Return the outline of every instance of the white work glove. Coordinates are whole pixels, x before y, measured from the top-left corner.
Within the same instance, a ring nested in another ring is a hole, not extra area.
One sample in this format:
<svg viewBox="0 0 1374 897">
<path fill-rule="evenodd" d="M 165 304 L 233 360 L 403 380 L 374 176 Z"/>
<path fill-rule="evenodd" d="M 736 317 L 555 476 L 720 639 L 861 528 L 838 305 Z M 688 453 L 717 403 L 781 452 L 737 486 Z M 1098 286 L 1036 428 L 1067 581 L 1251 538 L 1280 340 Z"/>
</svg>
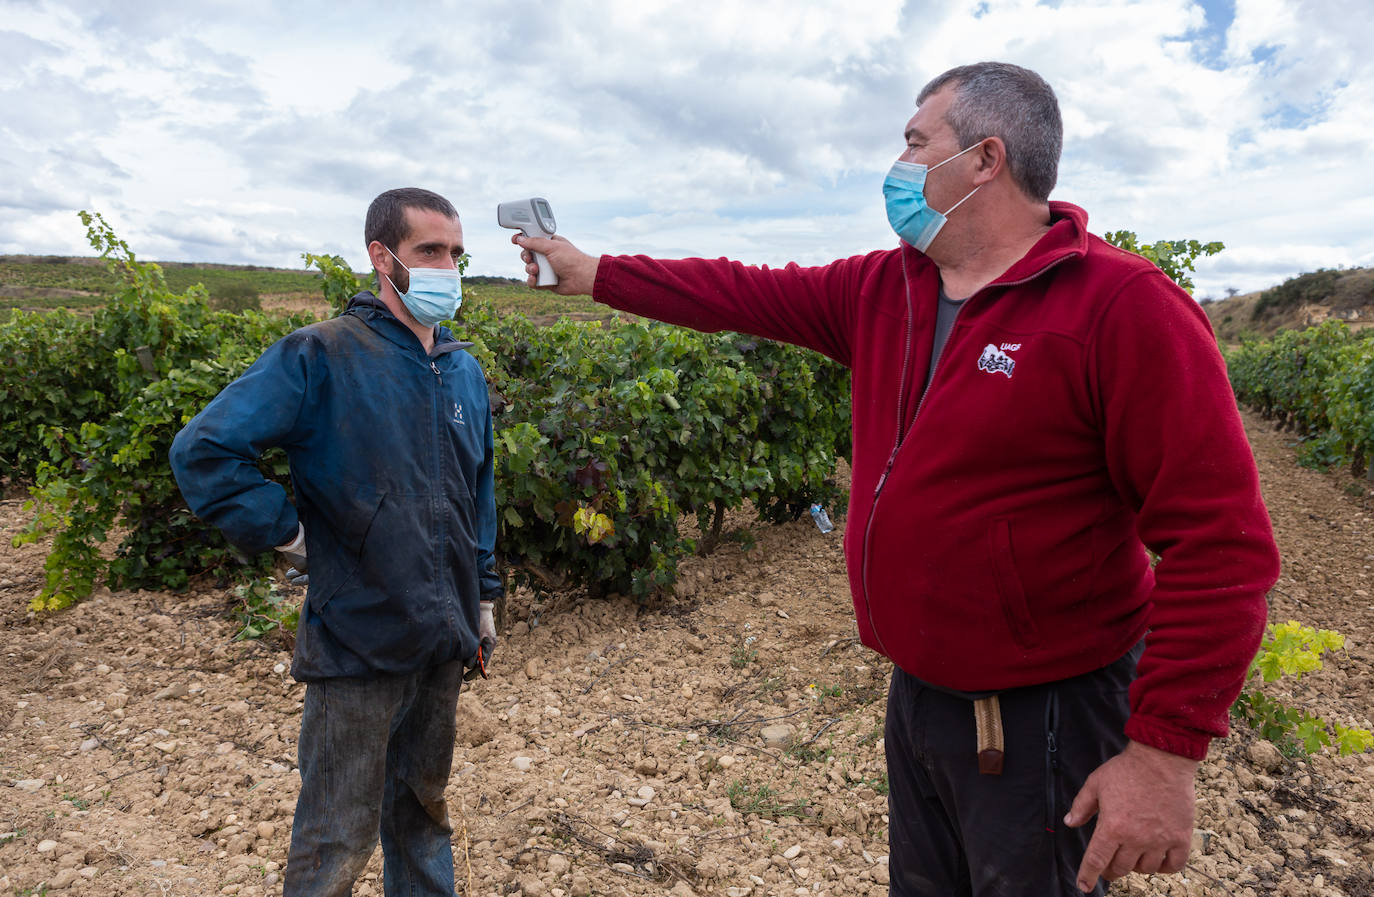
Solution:
<svg viewBox="0 0 1374 897">
<path fill-rule="evenodd" d="M 276 546 L 275 550 L 282 553 L 290 565 L 286 573 L 286 578 L 290 584 L 304 586 L 309 585 L 307 557 L 303 524 L 298 523 L 298 531 L 294 540 L 284 545 Z"/>
<path fill-rule="evenodd" d="M 468 670 L 464 677 L 466 681 L 480 677 L 487 678 L 492 655 L 498 641 L 494 619 L 494 601 L 482 600 L 479 604 L 479 624 L 478 628 L 479 642 L 477 661 L 477 665 Z"/>
<path fill-rule="evenodd" d="M 479 641 L 483 644 L 488 644 L 493 650 L 498 641 L 494 619 L 494 601 L 484 600 L 479 603 Z"/>
</svg>

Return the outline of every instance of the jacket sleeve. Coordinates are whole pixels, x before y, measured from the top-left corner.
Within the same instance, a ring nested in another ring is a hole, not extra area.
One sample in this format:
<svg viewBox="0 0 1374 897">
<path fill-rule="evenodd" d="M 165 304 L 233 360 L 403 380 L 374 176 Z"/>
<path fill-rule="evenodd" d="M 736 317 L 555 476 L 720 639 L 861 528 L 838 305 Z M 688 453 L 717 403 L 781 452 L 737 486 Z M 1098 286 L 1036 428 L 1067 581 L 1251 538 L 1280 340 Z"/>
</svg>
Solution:
<svg viewBox="0 0 1374 897">
<path fill-rule="evenodd" d="M 598 301 L 635 314 L 708 332 L 731 330 L 811 348 L 847 366 L 852 359 L 852 323 L 867 256 L 858 256 L 819 267 L 802 267 L 792 263 L 783 268 L 755 267 L 724 259 L 655 260 L 644 256 L 601 256 L 592 297 Z"/>
<path fill-rule="evenodd" d="M 219 529 L 229 541 L 248 553 L 258 553 L 291 541 L 297 532 L 298 517 L 282 486 L 265 478 L 256 464 L 263 451 L 277 445 L 290 447 L 298 437 L 298 422 L 307 385 L 305 365 L 293 336 L 287 336 L 268 349 L 245 373 L 226 387 L 176 435 L 170 453 L 171 467 L 184 498 L 194 514 Z"/>
<path fill-rule="evenodd" d="M 480 600 L 495 600 L 503 594 L 503 585 L 495 563 L 495 540 L 497 528 L 494 481 L 494 427 L 489 405 L 484 402 L 485 412 L 481 417 L 485 424 L 484 455 L 478 470 L 476 495 L 477 539 L 477 564 Z"/>
<path fill-rule="evenodd" d="M 1262 636 L 1267 613 L 1266 594 L 1278 577 L 1279 559 L 1254 460 L 1211 326 L 1194 300 L 1154 268 L 1129 273 L 1102 313 L 1089 356 L 1110 476 L 1119 494 L 1136 513 L 1136 530 L 1144 545 L 1157 555 L 1146 646 L 1130 691 L 1131 714 L 1125 730 L 1130 739 L 1179 755 L 1202 760 L 1211 738 L 1226 735 L 1229 709 L 1238 694 Z"/>
</svg>

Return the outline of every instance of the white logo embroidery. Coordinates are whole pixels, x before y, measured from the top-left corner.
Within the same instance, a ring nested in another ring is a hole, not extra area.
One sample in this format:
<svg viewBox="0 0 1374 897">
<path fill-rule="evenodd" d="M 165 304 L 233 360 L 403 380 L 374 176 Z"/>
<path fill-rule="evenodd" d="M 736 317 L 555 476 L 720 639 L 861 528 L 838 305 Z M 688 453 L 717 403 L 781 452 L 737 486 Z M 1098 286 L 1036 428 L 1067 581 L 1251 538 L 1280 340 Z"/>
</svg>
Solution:
<svg viewBox="0 0 1374 897">
<path fill-rule="evenodd" d="M 461 404 L 455 403 L 453 407 L 453 415 L 452 422 L 459 425 L 466 426 L 466 423 L 463 416 L 463 412 Z"/>
<path fill-rule="evenodd" d="M 1003 343 L 1001 349 L 989 342 L 985 347 L 978 361 L 978 369 L 990 373 L 996 372 L 1002 373 L 1011 379 L 1017 362 L 1006 353 L 1020 348 L 1020 344 Z"/>
</svg>

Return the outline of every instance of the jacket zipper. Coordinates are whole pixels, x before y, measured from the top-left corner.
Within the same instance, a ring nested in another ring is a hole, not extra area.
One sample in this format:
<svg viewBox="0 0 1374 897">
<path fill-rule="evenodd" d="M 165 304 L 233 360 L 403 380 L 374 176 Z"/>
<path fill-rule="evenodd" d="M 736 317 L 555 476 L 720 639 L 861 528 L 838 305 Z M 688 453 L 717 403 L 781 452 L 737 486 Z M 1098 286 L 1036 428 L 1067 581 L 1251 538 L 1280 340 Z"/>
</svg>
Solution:
<svg viewBox="0 0 1374 897">
<path fill-rule="evenodd" d="M 901 375 L 898 386 L 896 439 L 875 489 L 864 531 L 862 554 L 861 577 L 864 594 L 864 603 L 873 635 L 881 652 L 888 657 L 893 656 L 886 648 L 873 618 L 868 582 L 871 529 L 881 493 L 907 435 L 914 427 L 929 391 L 939 371 L 945 347 L 942 347 L 918 403 L 911 424 L 903 429 L 902 413 L 904 409 L 905 388 L 910 361 L 914 316 L 905 250 L 899 247 L 907 309 L 904 357 Z M 950 330 L 951 337 L 960 313 L 967 304 L 990 286 L 1005 287 L 1019 286 L 1037 278 L 1064 260 L 1061 256 L 1029 275 L 1016 281 L 994 283 L 986 285 L 967 297 L 956 311 Z"/>
<path fill-rule="evenodd" d="M 443 385 L 443 376 L 434 359 L 430 357 L 428 364 L 436 379 L 435 385 L 432 424 L 435 477 L 434 483 L 439 484 L 440 491 L 433 499 L 433 512 L 438 532 L 434 550 L 442 554 L 448 538 L 445 529 L 445 518 L 441 497 L 445 480 L 443 474 L 442 434 L 445 416 Z M 454 618 L 453 610 L 456 598 L 449 595 L 445 603 L 445 610 L 452 635 L 456 640 L 458 636 L 457 622 Z M 440 588 L 441 594 L 447 593 L 451 584 L 450 577 L 442 576 L 445 585 Z"/>
<path fill-rule="evenodd" d="M 885 656 L 892 657 L 883 642 L 873 617 L 868 585 L 869 540 L 877 503 L 904 437 L 903 418 L 905 389 L 911 356 L 914 317 L 910 286 L 904 249 L 899 247 L 900 258 L 902 265 L 904 292 L 907 309 L 905 334 L 904 357 L 898 387 L 896 431 L 895 441 L 875 489 L 864 531 L 862 573 L 865 607 L 872 632 L 880 650 Z M 921 403 L 925 400 L 923 391 Z"/>
</svg>

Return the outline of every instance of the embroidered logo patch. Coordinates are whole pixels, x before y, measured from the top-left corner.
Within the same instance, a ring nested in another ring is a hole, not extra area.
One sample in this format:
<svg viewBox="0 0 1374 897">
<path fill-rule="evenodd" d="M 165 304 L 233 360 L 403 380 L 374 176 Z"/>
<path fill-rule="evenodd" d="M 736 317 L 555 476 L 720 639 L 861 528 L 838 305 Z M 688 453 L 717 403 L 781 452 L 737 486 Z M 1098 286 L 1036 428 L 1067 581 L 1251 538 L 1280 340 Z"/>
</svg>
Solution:
<svg viewBox="0 0 1374 897">
<path fill-rule="evenodd" d="M 978 369 L 990 373 L 1002 373 L 1011 379 L 1017 362 L 1007 353 L 1019 349 L 1021 344 L 1013 343 L 1004 343 L 1001 348 L 989 343 L 985 347 L 978 361 Z"/>
<path fill-rule="evenodd" d="M 452 422 L 458 425 L 467 426 L 463 416 L 462 404 L 455 403 L 453 406 L 453 413 Z"/>
</svg>

